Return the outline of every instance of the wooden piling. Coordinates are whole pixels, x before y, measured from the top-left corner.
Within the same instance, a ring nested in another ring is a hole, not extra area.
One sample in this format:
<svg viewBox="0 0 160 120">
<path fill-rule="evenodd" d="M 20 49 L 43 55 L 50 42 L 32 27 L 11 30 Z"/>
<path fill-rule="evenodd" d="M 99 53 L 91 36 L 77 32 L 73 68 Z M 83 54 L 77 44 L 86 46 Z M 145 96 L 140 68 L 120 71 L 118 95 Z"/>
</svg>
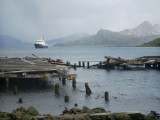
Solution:
<svg viewBox="0 0 160 120">
<path fill-rule="evenodd" d="M 62 84 L 65 85 L 66 85 L 66 78 L 64 77 L 62 77 Z"/>
<path fill-rule="evenodd" d="M 160 63 L 156 63 L 158 64 L 158 70 L 160 70 Z"/>
<path fill-rule="evenodd" d="M 59 83 L 56 83 L 55 86 L 55 91 L 56 95 L 59 95 Z"/>
<path fill-rule="evenodd" d="M 79 61 L 79 67 L 81 67 L 81 61 Z"/>
<path fill-rule="evenodd" d="M 14 86 L 14 94 L 17 95 L 18 93 L 18 87 L 16 86 Z"/>
<path fill-rule="evenodd" d="M 89 83 L 85 83 L 86 93 L 88 95 L 92 94 L 92 92 L 88 84 Z"/>
<path fill-rule="evenodd" d="M 156 69 L 157 69 L 157 63 L 155 63 L 154 65 L 153 63 L 153 68 Z"/>
<path fill-rule="evenodd" d="M 83 67 L 85 67 L 85 62 L 83 60 Z"/>
<path fill-rule="evenodd" d="M 66 66 L 70 66 L 70 62 L 68 60 L 66 63 Z"/>
<path fill-rule="evenodd" d="M 64 100 L 66 101 L 64 102 L 69 102 L 69 96 L 65 96 Z"/>
<path fill-rule="evenodd" d="M 9 78 L 6 78 L 5 80 L 6 84 L 6 88 L 9 88 Z"/>
<path fill-rule="evenodd" d="M 87 68 L 91 67 L 89 65 L 89 60 L 87 63 Z"/>
<path fill-rule="evenodd" d="M 59 77 L 59 80 L 62 80 L 62 77 Z"/>
<path fill-rule="evenodd" d="M 77 66 L 75 62 L 73 67 L 76 71 Z"/>
<path fill-rule="evenodd" d="M 44 74 L 43 80 L 46 81 L 47 81 L 47 76 Z"/>
<path fill-rule="evenodd" d="M 105 95 L 105 101 L 108 101 L 109 99 L 109 94 L 106 90 Z"/>
<path fill-rule="evenodd" d="M 73 77 L 72 83 L 72 87 L 75 88 L 76 88 L 76 77 Z"/>
<path fill-rule="evenodd" d="M 149 63 L 145 63 L 145 68 L 151 68 L 151 64 Z"/>
<path fill-rule="evenodd" d="M 19 98 L 19 103 L 23 103 L 23 99 L 21 98 Z"/>
</svg>

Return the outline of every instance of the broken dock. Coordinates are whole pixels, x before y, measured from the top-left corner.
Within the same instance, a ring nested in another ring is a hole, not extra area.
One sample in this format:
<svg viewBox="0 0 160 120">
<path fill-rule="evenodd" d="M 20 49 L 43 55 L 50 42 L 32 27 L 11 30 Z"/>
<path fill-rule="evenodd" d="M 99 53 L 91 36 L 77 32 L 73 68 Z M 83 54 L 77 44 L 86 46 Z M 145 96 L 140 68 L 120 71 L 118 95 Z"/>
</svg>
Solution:
<svg viewBox="0 0 160 120">
<path fill-rule="evenodd" d="M 59 67 L 58 67 L 55 65 L 49 63 L 49 59 L 47 58 L 38 58 L 27 57 L 23 58 L 0 58 L 0 78 L 42 78 L 48 76 L 52 76 L 54 74 L 62 74 L 60 75 L 65 76 L 65 68 Z"/>
</svg>

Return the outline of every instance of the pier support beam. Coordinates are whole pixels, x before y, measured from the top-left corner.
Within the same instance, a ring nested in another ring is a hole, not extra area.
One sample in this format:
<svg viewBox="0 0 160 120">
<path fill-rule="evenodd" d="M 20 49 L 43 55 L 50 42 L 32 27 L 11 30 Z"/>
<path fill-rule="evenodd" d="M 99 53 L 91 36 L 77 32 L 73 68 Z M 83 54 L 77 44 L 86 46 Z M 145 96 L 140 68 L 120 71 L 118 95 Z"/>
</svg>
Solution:
<svg viewBox="0 0 160 120">
<path fill-rule="evenodd" d="M 73 67 L 76 71 L 77 66 L 76 63 L 74 63 Z"/>
<path fill-rule="evenodd" d="M 62 79 L 62 77 L 59 77 L 60 82 Z"/>
<path fill-rule="evenodd" d="M 73 77 L 72 83 L 72 87 L 75 88 L 76 88 L 76 77 Z"/>
<path fill-rule="evenodd" d="M 92 94 L 92 92 L 88 84 L 89 83 L 85 83 L 86 93 L 88 95 Z"/>
<path fill-rule="evenodd" d="M 87 63 L 87 68 L 91 67 L 89 65 L 89 60 Z"/>
<path fill-rule="evenodd" d="M 18 93 L 18 87 L 16 86 L 14 86 L 14 94 L 17 95 Z"/>
<path fill-rule="evenodd" d="M 55 86 L 55 91 L 56 95 L 59 95 L 59 83 L 56 83 Z"/>
<path fill-rule="evenodd" d="M 151 68 L 151 64 L 149 63 L 145 63 L 145 68 Z"/>
<path fill-rule="evenodd" d="M 106 90 L 105 95 L 105 101 L 108 101 L 109 99 L 109 94 Z"/>
<path fill-rule="evenodd" d="M 6 88 L 9 88 L 9 78 L 6 78 L 5 80 L 6 84 Z"/>
<path fill-rule="evenodd" d="M 85 67 L 85 62 L 83 60 L 83 67 Z"/>
<path fill-rule="evenodd" d="M 66 85 L 66 78 L 64 77 L 62 77 L 62 84 L 65 85 Z"/>
<path fill-rule="evenodd" d="M 157 63 L 155 63 L 154 65 L 153 63 L 153 68 L 156 69 L 157 69 Z"/>
<path fill-rule="evenodd" d="M 46 81 L 48 80 L 46 75 L 44 74 L 43 80 Z"/>
<path fill-rule="evenodd" d="M 158 66 L 158 70 L 160 70 L 160 63 L 157 63 Z"/>
<path fill-rule="evenodd" d="M 81 67 L 81 61 L 79 61 L 79 67 Z"/>
</svg>

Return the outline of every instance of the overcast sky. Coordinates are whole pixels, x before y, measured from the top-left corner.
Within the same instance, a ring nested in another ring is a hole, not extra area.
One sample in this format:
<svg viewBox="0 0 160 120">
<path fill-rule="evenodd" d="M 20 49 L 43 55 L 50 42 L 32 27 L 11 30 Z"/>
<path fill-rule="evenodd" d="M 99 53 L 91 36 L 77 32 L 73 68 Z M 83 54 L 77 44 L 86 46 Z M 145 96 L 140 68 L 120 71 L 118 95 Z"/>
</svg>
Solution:
<svg viewBox="0 0 160 120">
<path fill-rule="evenodd" d="M 114 31 L 120 31 L 127 28 L 133 28 L 135 27 L 144 21 L 148 21 L 152 24 L 160 24 L 160 0 L 0 0 L 0 35 L 9 35 L 15 37 L 24 41 L 33 42 L 38 39 L 44 34 L 46 40 L 63 37 L 71 34 L 85 32 L 91 35 L 96 34 L 99 29 L 108 29 Z"/>
</svg>

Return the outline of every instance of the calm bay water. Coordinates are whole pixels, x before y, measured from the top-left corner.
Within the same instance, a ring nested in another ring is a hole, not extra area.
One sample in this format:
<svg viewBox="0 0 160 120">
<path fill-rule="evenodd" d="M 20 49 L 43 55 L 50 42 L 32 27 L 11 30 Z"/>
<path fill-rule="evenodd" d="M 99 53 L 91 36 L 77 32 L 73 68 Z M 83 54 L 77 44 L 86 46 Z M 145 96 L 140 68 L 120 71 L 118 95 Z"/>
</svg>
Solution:
<svg viewBox="0 0 160 120">
<path fill-rule="evenodd" d="M 17 82 L 25 89 L 21 90 L 18 95 L 13 95 L 13 92 L 10 90 L 0 91 L 0 111 L 10 112 L 14 109 L 20 106 L 23 106 L 27 108 L 30 106 L 34 106 L 41 114 L 45 114 L 49 113 L 54 115 L 55 114 L 61 114 L 65 107 L 70 108 L 74 107 L 74 104 L 77 103 L 79 108 L 82 108 L 84 105 L 91 108 L 99 107 L 103 107 L 107 110 L 114 112 L 125 111 L 133 111 L 137 110 L 145 114 L 149 113 L 152 110 L 160 113 L 160 71 L 156 70 L 136 70 L 132 71 L 118 70 L 114 70 L 92 69 L 87 69 L 79 68 L 76 70 L 70 69 L 68 73 L 78 74 L 77 83 L 77 89 L 72 89 L 72 81 L 67 81 L 67 85 L 60 87 L 60 97 L 55 96 L 54 91 L 54 84 L 57 82 L 62 83 L 57 78 L 53 78 L 49 79 L 50 89 L 43 89 L 43 81 L 37 80 L 21 81 Z M 72 63 L 78 63 L 78 61 L 90 61 L 88 60 L 97 61 L 105 61 L 104 56 L 123 57 L 121 58 L 130 59 L 135 58 L 143 56 L 152 56 L 156 55 L 160 56 L 160 47 L 154 48 L 150 47 L 146 48 L 140 47 L 69 47 L 54 47 L 46 49 L 36 49 L 33 47 L 27 47 L 25 48 L 0 48 L 0 57 L 23 57 L 27 56 L 32 57 L 32 53 L 40 57 L 49 57 L 53 59 L 63 59 L 64 62 L 69 61 Z M 93 94 L 90 96 L 85 96 L 85 82 L 88 82 Z M 109 102 L 105 102 L 104 98 L 104 94 L 105 90 L 109 92 L 110 99 Z M 70 102 L 65 104 L 64 100 L 64 96 L 69 94 L 70 98 Z M 22 104 L 18 104 L 17 100 L 22 97 L 25 102 Z M 13 84 L 17 81 L 12 81 Z"/>
</svg>

